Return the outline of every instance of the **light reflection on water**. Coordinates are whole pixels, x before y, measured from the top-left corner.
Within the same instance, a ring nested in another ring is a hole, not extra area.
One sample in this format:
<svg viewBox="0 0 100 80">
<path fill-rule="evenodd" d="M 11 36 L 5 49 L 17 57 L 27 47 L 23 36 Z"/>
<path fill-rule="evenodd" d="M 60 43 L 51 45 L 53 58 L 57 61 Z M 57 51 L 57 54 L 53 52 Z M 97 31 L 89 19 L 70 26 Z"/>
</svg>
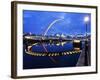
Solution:
<svg viewBox="0 0 100 80">
<path fill-rule="evenodd" d="M 35 42 L 36 45 L 33 44 L 32 48 L 32 52 L 46 52 L 44 48 L 45 47 L 46 48 L 48 52 L 62 52 L 69 51 L 73 50 L 74 46 L 73 48 L 73 43 L 72 42 L 68 42 L 64 41 L 65 42 L 61 42 L 51 43 L 42 43 L 36 44 Z M 43 48 L 43 46 L 44 46 L 44 47 Z"/>
<path fill-rule="evenodd" d="M 69 55 L 63 56 L 65 55 L 61 56 L 55 56 L 51 57 L 57 62 L 55 63 L 51 60 L 49 56 L 32 56 L 26 53 L 25 52 L 23 49 L 24 52 L 22 53 L 24 53 L 23 58 L 23 69 L 34 69 L 43 68 L 47 68 L 62 67 L 75 67 L 77 63 L 78 59 L 80 55 L 80 53 L 71 55 Z M 48 52 L 52 53 L 53 52 L 57 52 L 61 53 L 59 52 L 69 51 L 73 50 L 74 46 L 73 48 L 73 42 L 69 41 L 71 42 L 58 42 L 54 43 L 56 42 L 52 43 L 41 43 L 43 44 L 39 43 L 34 43 L 32 47 L 32 52 L 38 52 L 36 53 L 41 52 L 46 52 L 44 48 L 43 49 L 43 45 L 44 45 Z"/>
</svg>

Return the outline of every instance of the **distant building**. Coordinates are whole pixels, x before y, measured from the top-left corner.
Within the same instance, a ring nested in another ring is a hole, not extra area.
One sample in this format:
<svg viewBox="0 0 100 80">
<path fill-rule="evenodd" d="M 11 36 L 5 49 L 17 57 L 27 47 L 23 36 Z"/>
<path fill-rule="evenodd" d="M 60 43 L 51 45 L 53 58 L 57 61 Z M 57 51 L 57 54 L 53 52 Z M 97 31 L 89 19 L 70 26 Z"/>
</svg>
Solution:
<svg viewBox="0 0 100 80">
<path fill-rule="evenodd" d="M 60 37 L 60 34 L 57 34 L 54 36 L 59 37 Z"/>
</svg>

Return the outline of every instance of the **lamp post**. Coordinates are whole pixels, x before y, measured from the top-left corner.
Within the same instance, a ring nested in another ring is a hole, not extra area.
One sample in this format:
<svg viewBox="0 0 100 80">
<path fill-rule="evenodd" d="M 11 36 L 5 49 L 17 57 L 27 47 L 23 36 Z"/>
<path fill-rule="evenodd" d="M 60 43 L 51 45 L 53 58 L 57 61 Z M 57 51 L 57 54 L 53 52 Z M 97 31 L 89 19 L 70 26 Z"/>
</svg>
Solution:
<svg viewBox="0 0 100 80">
<path fill-rule="evenodd" d="M 87 39 L 87 25 L 89 21 L 89 17 L 87 15 L 85 18 L 84 16 L 84 21 L 86 25 L 86 41 Z"/>
<path fill-rule="evenodd" d="M 85 48 L 85 64 L 84 62 L 85 66 L 88 66 L 89 62 L 89 58 L 88 60 L 89 56 L 88 51 L 88 41 L 87 30 L 89 19 L 89 17 L 87 15 L 85 18 L 84 16 L 84 20 L 86 29 L 86 35 Z"/>
</svg>

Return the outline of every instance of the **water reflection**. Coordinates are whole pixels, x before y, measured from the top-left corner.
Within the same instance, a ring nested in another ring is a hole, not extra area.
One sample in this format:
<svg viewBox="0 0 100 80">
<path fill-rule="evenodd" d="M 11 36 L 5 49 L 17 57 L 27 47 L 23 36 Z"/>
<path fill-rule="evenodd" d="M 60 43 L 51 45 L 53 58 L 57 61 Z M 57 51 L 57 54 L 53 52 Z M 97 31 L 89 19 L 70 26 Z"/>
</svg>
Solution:
<svg viewBox="0 0 100 80">
<path fill-rule="evenodd" d="M 65 52 L 65 51 L 70 51 L 73 50 L 73 43 L 71 41 L 68 42 L 67 41 L 63 41 L 63 42 L 52 42 L 52 43 L 49 43 L 49 42 L 44 42 L 44 43 L 35 43 L 32 45 L 31 50 L 32 50 L 32 52 L 41 52 L 42 54 L 43 52 L 47 52 L 48 51 L 48 52 Z M 45 50 L 45 49 L 47 49 Z M 46 51 L 46 50 L 48 50 Z M 45 48 L 44 48 L 45 47 Z"/>
<path fill-rule="evenodd" d="M 23 64 L 23 69 L 27 69 L 40 68 L 45 68 L 60 67 L 66 67 L 64 66 L 69 67 L 76 66 L 77 62 L 81 52 L 83 51 L 81 50 L 77 50 L 79 51 L 74 50 L 75 46 L 74 47 L 73 41 L 59 41 L 61 42 L 57 41 L 54 41 L 50 42 L 36 42 L 27 47 L 30 49 L 28 51 L 24 51 L 23 63 L 24 65 Z M 26 50 L 25 47 L 24 49 Z"/>
</svg>

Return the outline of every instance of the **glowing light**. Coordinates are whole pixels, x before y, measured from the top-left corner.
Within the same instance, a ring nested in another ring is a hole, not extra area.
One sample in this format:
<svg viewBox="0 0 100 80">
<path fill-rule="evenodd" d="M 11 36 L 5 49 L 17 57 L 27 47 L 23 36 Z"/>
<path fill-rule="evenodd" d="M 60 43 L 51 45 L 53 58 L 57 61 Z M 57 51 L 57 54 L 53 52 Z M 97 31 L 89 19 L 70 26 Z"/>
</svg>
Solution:
<svg viewBox="0 0 100 80">
<path fill-rule="evenodd" d="M 75 48 L 73 49 L 79 51 L 81 49 L 79 48 Z"/>
<path fill-rule="evenodd" d="M 66 37 L 63 33 L 61 36 L 62 37 Z"/>
<path fill-rule="evenodd" d="M 33 35 L 31 34 L 33 33 L 29 32 L 30 35 Z"/>
<path fill-rule="evenodd" d="M 72 52 L 68 52 L 71 54 L 72 54 Z"/>
<path fill-rule="evenodd" d="M 79 40 L 74 40 L 75 43 L 79 43 L 81 41 Z"/>
<path fill-rule="evenodd" d="M 32 45 L 37 45 L 39 43 L 35 43 Z"/>
<path fill-rule="evenodd" d="M 55 44 L 58 46 L 60 46 L 60 43 Z"/>
<path fill-rule="evenodd" d="M 87 16 L 85 17 L 84 18 L 84 22 L 88 22 L 89 21 L 89 17 Z"/>
<path fill-rule="evenodd" d="M 61 44 L 63 47 L 66 43 L 67 42 L 62 42 Z"/>
<path fill-rule="evenodd" d="M 69 52 L 66 53 L 69 54 Z"/>
<path fill-rule="evenodd" d="M 29 36 L 25 36 L 26 39 L 31 39 L 33 38 Z"/>
<path fill-rule="evenodd" d="M 28 46 L 28 50 L 29 52 L 32 46 Z"/>
<path fill-rule="evenodd" d="M 55 35 L 58 37 L 60 37 L 60 35 L 58 34 Z"/>
</svg>

